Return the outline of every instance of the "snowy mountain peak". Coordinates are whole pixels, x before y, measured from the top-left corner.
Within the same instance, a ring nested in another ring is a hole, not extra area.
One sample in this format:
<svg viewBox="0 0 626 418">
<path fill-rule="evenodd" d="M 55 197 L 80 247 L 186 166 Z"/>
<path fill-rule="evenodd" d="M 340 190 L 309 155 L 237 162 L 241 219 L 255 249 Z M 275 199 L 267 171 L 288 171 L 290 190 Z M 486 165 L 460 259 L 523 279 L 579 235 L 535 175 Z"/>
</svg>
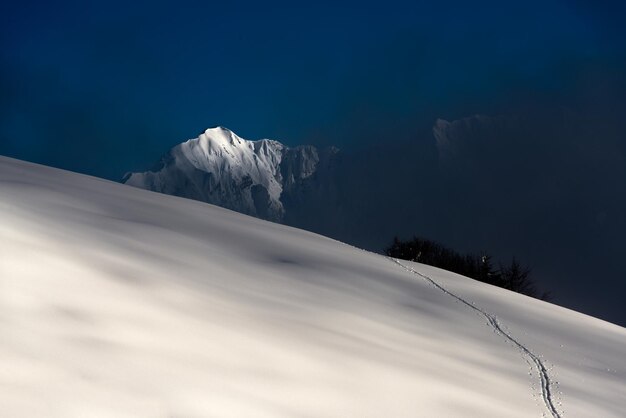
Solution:
<svg viewBox="0 0 626 418">
<path fill-rule="evenodd" d="M 243 139 L 227 128 L 219 126 L 207 129 L 198 137 L 179 144 L 170 150 L 161 160 L 154 170 L 141 173 L 130 173 L 121 181 L 132 186 L 207 202 L 272 221 L 282 221 L 285 215 L 283 200 L 286 194 L 297 191 L 304 182 L 310 182 L 316 172 L 321 161 L 332 157 L 337 153 L 336 149 L 321 153 L 313 146 L 305 146 L 290 148 L 275 140 L 265 139 L 254 141 Z"/>
<path fill-rule="evenodd" d="M 197 141 L 201 143 L 205 143 L 209 145 L 217 146 L 224 145 L 230 145 L 230 146 L 243 144 L 244 140 L 242 139 L 229 129 L 220 126 L 216 126 L 218 127 L 209 128 L 204 131 L 199 137 L 192 140 L 193 141 Z"/>
<path fill-rule="evenodd" d="M 208 128 L 204 131 L 206 133 L 210 131 L 217 131 L 226 132 L 234 134 L 235 133 L 231 130 L 225 127 L 220 125 L 216 125 Z"/>
<path fill-rule="evenodd" d="M 449 121 L 442 119 L 437 119 L 432 130 L 440 157 L 445 160 L 454 156 L 460 149 L 469 148 L 475 148 L 480 144 L 486 147 L 485 140 L 489 138 L 493 138 L 498 136 L 497 126 L 504 120 L 502 118 L 490 117 L 478 114 L 453 121 Z"/>
</svg>

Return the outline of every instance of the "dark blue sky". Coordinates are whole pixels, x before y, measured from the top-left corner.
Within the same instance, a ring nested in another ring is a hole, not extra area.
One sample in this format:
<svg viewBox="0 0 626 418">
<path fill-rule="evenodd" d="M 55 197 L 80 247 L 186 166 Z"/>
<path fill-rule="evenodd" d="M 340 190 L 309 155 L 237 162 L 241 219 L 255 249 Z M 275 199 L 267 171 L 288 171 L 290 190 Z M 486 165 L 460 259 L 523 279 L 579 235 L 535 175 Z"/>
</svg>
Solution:
<svg viewBox="0 0 626 418">
<path fill-rule="evenodd" d="M 295 3 L 242 2 L 128 1 L 3 2 L 0 11 L 1 56 L 0 153 L 115 179 L 128 170 L 146 167 L 172 145 L 194 135 L 210 125 L 225 125 L 247 138 L 273 137 L 289 144 L 305 143 L 346 145 L 374 140 L 409 139 L 438 117 L 455 118 L 478 113 L 501 113 L 532 100 L 558 100 L 579 94 L 586 79 L 624 59 L 623 9 L 596 5 L 592 2 L 547 1 L 533 2 L 410 2 Z"/>
<path fill-rule="evenodd" d="M 395 178 L 377 176 L 376 169 L 404 176 L 402 193 L 412 196 L 400 216 L 384 212 L 385 199 L 369 208 L 368 227 L 353 241 L 373 244 L 372 236 L 423 234 L 463 250 L 487 249 L 505 257 L 515 254 L 533 265 L 544 288 L 555 290 L 558 302 L 626 325 L 626 277 L 620 265 L 626 224 L 626 7 L 623 2 L 570 1 L 404 2 L 299 2 L 81 1 L 0 3 L 0 154 L 117 180 L 126 172 L 149 168 L 167 149 L 212 125 L 225 125 L 246 139 L 271 138 L 290 144 L 333 144 L 378 165 L 365 168 L 372 183 L 393 189 Z M 424 161 L 420 153 L 436 152 L 430 131 L 436 118 L 457 119 L 476 114 L 524 120 L 523 135 L 510 125 L 476 143 L 490 152 L 477 155 L 470 147 L 440 176 L 411 167 L 411 161 Z M 430 183 L 431 215 L 409 219 L 427 192 L 413 185 Z M 483 192 L 486 181 L 492 185 L 486 202 L 506 202 L 505 208 L 467 200 Z M 488 167 L 498 158 L 499 173 L 467 170 L 467 166 Z M 508 149 L 497 141 L 503 136 L 512 144 Z M 406 170 L 398 171 L 399 155 Z"/>
</svg>

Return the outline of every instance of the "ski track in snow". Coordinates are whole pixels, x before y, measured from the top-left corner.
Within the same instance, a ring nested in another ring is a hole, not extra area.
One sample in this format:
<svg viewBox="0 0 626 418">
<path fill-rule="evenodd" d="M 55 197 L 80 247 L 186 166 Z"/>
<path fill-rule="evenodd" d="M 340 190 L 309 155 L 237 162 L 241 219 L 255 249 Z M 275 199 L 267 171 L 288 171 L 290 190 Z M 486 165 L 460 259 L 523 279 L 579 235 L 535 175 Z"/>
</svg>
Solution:
<svg viewBox="0 0 626 418">
<path fill-rule="evenodd" d="M 525 355 L 529 358 L 536 368 L 541 380 L 541 389 L 543 401 L 547 409 L 553 418 L 562 418 L 555 406 L 553 400 L 550 386 L 552 384 L 546 367 L 540 358 L 519 342 L 502 328 L 495 315 L 490 314 L 457 295 L 449 291 L 427 275 L 421 273 L 401 263 L 395 258 L 387 257 L 392 261 L 400 266 L 407 271 L 424 279 L 444 293 L 454 298 L 465 305 L 476 311 L 486 318 L 490 327 L 497 333 L 501 335 L 519 349 Z"/>
</svg>

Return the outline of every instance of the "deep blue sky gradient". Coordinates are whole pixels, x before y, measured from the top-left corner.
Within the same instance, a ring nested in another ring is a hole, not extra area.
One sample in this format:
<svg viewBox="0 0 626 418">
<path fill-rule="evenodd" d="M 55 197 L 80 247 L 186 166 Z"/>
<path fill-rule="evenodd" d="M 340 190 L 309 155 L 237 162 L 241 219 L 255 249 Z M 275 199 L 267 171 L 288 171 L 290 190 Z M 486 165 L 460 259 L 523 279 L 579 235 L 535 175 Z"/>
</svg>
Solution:
<svg viewBox="0 0 626 418">
<path fill-rule="evenodd" d="M 0 153 L 118 180 L 126 170 L 145 168 L 171 146 L 213 125 L 225 125 L 247 138 L 273 137 L 289 144 L 304 143 L 346 145 L 376 140 L 409 139 L 438 117 L 455 118 L 478 113 L 498 114 L 537 100 L 574 100 L 607 71 L 623 70 L 624 46 L 623 7 L 596 6 L 594 2 L 539 1 L 521 2 L 387 2 L 311 3 L 167 1 L 135 2 L 105 1 L 21 2 L 1 5 Z"/>
</svg>

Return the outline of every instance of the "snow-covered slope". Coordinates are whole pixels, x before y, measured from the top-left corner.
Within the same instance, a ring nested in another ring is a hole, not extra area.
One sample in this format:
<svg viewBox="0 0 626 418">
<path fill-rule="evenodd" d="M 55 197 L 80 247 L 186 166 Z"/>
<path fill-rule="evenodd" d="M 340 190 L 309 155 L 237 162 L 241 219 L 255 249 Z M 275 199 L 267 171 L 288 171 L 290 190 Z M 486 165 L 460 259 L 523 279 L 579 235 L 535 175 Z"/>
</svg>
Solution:
<svg viewBox="0 0 626 418">
<path fill-rule="evenodd" d="M 86 176 L 0 157 L 0 415 L 10 417 L 296 417 L 623 417 L 626 406 L 626 329 L 606 322 L 431 267 L 395 261 L 311 233 L 268 222 L 195 201 L 150 192 Z"/>
<path fill-rule="evenodd" d="M 277 141 L 266 139 L 250 141 L 241 138 L 231 131 L 223 127 L 209 128 L 197 138 L 189 140 L 176 146 L 167 153 L 153 170 L 141 173 L 128 173 L 123 180 L 125 184 L 145 189 L 207 202 L 272 221 L 282 221 L 285 215 L 283 200 L 290 193 L 302 194 L 303 184 L 315 174 L 320 164 L 324 168 L 338 151 L 333 148 L 320 151 L 311 146 L 287 147 Z"/>
</svg>

